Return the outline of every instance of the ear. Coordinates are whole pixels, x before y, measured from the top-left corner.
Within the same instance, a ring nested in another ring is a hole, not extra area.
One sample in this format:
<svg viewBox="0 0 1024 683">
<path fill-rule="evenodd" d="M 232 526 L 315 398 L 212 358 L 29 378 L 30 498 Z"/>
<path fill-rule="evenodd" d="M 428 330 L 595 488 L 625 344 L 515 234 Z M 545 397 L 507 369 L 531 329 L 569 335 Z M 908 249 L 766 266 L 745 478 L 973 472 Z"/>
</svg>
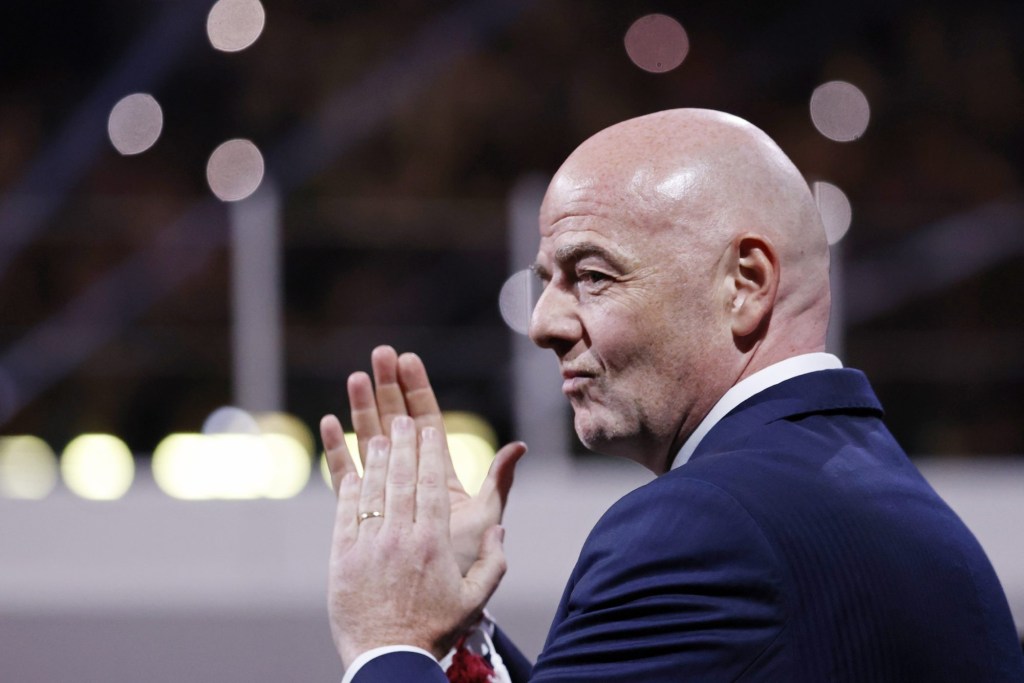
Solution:
<svg viewBox="0 0 1024 683">
<path fill-rule="evenodd" d="M 744 338 L 754 333 L 769 318 L 775 303 L 780 277 L 779 261 L 775 248 L 769 239 L 761 235 L 747 234 L 736 237 L 732 244 L 732 261 L 728 274 L 731 297 L 728 313 L 734 338 Z"/>
</svg>

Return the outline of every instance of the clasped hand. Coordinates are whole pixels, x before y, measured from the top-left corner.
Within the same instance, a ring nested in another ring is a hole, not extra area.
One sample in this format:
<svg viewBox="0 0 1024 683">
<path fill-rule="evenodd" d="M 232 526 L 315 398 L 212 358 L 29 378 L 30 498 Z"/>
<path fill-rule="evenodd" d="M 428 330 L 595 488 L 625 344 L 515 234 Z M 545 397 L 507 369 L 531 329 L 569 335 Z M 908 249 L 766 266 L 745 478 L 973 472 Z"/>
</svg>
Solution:
<svg viewBox="0 0 1024 683">
<path fill-rule="evenodd" d="M 444 436 L 443 417 L 422 361 L 415 354 L 406 353 L 399 356 L 390 346 L 379 346 L 371 354 L 373 382 L 365 372 L 354 372 L 348 379 L 347 388 L 353 426 L 357 437 L 360 458 L 365 467 L 368 445 L 372 437 L 390 434 L 392 422 L 398 417 L 413 417 L 418 432 L 431 426 Z M 522 442 L 509 443 L 498 451 L 478 494 L 470 497 L 457 477 L 444 440 L 445 483 L 449 494 L 451 536 L 463 575 L 476 559 L 485 530 L 500 522 L 513 478 L 516 463 L 527 450 Z M 357 470 L 345 442 L 344 433 L 337 417 L 328 414 L 321 422 L 320 429 L 335 491 L 346 474 Z"/>
<path fill-rule="evenodd" d="M 335 644 L 347 668 L 360 653 L 384 645 L 411 645 L 425 649 L 440 658 L 478 618 L 505 571 L 501 526 L 490 527 L 479 548 L 479 556 L 463 576 L 451 541 L 449 519 L 450 505 L 445 483 L 444 440 L 440 432 L 429 426 L 422 431 L 418 448 L 414 420 L 400 416 L 392 422 L 391 440 L 379 435 L 369 440 L 363 480 L 352 473 L 345 474 L 340 483 L 330 566 L 329 608 Z"/>
<path fill-rule="evenodd" d="M 376 347 L 371 356 L 374 379 L 359 371 L 349 377 L 347 388 L 365 478 L 360 483 L 338 419 L 331 414 L 321 421 L 321 433 L 335 489 L 339 494 L 330 576 L 330 606 L 332 631 L 346 667 L 361 651 L 382 645 L 397 644 L 415 645 L 439 655 L 474 621 L 503 573 L 504 561 L 496 535 L 513 478 L 515 465 L 527 448 L 519 441 L 499 449 L 478 495 L 470 497 L 457 478 L 447 448 L 442 415 L 421 360 L 414 354 L 397 355 L 390 346 Z M 359 513 L 384 512 L 384 517 L 370 517 L 359 523 Z M 400 505 L 394 517 L 390 505 Z M 443 492 L 444 506 L 435 498 Z"/>
</svg>

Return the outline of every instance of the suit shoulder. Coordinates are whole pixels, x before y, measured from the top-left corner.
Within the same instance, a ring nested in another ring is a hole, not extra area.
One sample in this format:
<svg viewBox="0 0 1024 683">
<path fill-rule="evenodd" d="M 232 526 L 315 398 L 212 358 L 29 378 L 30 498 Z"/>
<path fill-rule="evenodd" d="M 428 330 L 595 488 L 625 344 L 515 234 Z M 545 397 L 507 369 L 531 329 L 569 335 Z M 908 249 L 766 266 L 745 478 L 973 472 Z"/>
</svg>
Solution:
<svg viewBox="0 0 1024 683">
<path fill-rule="evenodd" d="M 538 666 L 541 680 L 624 680 L 623 673 L 640 680 L 738 680 L 747 668 L 771 651 L 776 659 L 788 617 L 784 570 L 754 519 L 730 494 L 710 482 L 679 476 L 659 479 L 621 498 L 600 520 L 585 543 Z"/>
<path fill-rule="evenodd" d="M 684 567 L 687 558 L 714 558 L 723 566 L 734 568 L 746 566 L 759 573 L 771 572 L 779 560 L 755 516 L 727 490 L 712 481 L 669 473 L 631 492 L 612 505 L 595 526 L 584 546 L 581 562 L 607 563 L 618 568 L 633 565 L 657 565 L 668 561 Z"/>
</svg>

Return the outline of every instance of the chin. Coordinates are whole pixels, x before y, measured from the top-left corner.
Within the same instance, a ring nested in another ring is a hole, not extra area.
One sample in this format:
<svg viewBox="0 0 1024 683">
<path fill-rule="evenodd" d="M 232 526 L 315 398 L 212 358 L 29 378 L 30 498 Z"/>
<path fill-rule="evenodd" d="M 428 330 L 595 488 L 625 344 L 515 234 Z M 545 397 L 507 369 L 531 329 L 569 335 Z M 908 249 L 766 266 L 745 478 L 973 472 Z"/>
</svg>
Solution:
<svg viewBox="0 0 1024 683">
<path fill-rule="evenodd" d="M 596 426 L 590 420 L 582 419 L 578 413 L 574 421 L 574 426 L 576 434 L 581 443 L 589 450 L 600 453 L 604 452 L 601 447 L 607 442 L 607 438 L 603 430 Z"/>
<path fill-rule="evenodd" d="M 641 428 L 630 429 L 633 425 L 601 420 L 588 411 L 584 413 L 577 412 L 574 421 L 575 431 L 580 441 L 588 450 L 604 455 L 619 457 L 635 461 L 658 474 L 663 470 L 653 470 L 654 464 L 650 462 L 651 454 L 658 449 L 649 441 L 643 438 L 643 432 Z"/>
<path fill-rule="evenodd" d="M 626 441 L 609 425 L 593 420 L 591 415 L 581 417 L 578 413 L 574 422 L 576 434 L 580 441 L 587 449 L 596 453 L 607 455 L 626 455 Z"/>
</svg>

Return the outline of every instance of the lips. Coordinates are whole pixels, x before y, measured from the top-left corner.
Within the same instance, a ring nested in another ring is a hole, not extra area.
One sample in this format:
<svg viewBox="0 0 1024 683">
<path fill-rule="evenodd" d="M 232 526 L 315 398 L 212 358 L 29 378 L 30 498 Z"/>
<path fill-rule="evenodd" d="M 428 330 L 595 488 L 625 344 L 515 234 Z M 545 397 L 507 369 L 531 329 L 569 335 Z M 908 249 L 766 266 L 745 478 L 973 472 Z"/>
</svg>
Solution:
<svg viewBox="0 0 1024 683">
<path fill-rule="evenodd" d="M 575 370 L 562 369 L 563 382 L 562 389 L 563 393 L 567 395 L 580 392 L 587 383 L 594 378 L 594 374 Z"/>
</svg>

